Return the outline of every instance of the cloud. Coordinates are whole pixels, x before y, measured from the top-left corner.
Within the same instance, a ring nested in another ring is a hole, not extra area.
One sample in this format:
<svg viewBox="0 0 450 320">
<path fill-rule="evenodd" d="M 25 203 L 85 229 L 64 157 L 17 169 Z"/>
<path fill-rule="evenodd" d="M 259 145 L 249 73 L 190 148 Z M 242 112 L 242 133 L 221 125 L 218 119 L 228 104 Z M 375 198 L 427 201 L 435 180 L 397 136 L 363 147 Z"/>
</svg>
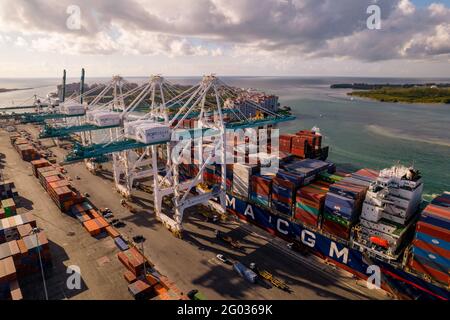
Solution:
<svg viewBox="0 0 450 320">
<path fill-rule="evenodd" d="M 15 46 L 20 47 L 26 47 L 28 44 L 28 42 L 23 38 L 19 36 L 20 37 L 17 37 L 14 43 Z"/>
<path fill-rule="evenodd" d="M 450 55 L 449 40 L 450 8 L 436 2 L 427 7 L 416 7 L 408 0 L 191 0 L 169 0 L 161 1 L 139 0 L 98 0 L 94 1 L 70 0 L 1 0 L 0 5 L 0 31 L 14 33 L 31 43 L 32 50 L 80 54 L 96 54 L 103 55 L 115 53 L 125 54 L 152 55 L 162 54 L 170 57 L 189 56 L 221 56 L 227 53 L 240 57 L 245 53 L 250 60 L 254 56 L 289 59 L 297 57 L 308 58 L 346 58 L 364 61 L 379 61 L 395 59 L 411 59 L 436 58 Z M 366 25 L 367 7 L 375 3 L 381 8 L 382 30 L 369 30 Z M 70 30 L 66 24 L 69 15 L 66 8 L 70 5 L 79 5 L 81 17 L 81 30 Z"/>
</svg>

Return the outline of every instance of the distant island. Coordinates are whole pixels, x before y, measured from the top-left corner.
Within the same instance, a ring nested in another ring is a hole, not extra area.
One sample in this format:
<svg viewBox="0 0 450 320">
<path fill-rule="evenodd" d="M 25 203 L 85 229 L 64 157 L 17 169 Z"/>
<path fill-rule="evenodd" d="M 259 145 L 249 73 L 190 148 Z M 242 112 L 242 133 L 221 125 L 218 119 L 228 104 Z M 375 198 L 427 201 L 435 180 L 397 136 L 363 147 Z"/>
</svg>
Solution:
<svg viewBox="0 0 450 320">
<path fill-rule="evenodd" d="M 343 89 L 364 90 L 362 91 L 355 91 L 347 93 L 350 96 L 355 96 L 372 99 L 382 102 L 427 103 L 450 104 L 450 84 L 446 83 L 434 84 L 436 83 L 420 84 L 372 84 L 356 83 L 354 84 L 335 84 L 330 87 L 334 89 Z"/>
<path fill-rule="evenodd" d="M 388 84 L 390 83 L 382 84 L 355 83 L 350 84 L 348 83 L 343 83 L 341 84 L 334 84 L 329 87 L 332 89 L 343 89 L 366 90 L 374 90 L 386 88 L 429 88 L 433 87 L 442 88 L 450 88 L 450 83 L 436 83 L 406 84 Z"/>
<path fill-rule="evenodd" d="M 21 88 L 23 89 L 15 88 L 8 89 L 6 88 L 0 88 L 0 93 L 15 91 L 24 90 L 29 90 L 33 88 Z"/>
</svg>

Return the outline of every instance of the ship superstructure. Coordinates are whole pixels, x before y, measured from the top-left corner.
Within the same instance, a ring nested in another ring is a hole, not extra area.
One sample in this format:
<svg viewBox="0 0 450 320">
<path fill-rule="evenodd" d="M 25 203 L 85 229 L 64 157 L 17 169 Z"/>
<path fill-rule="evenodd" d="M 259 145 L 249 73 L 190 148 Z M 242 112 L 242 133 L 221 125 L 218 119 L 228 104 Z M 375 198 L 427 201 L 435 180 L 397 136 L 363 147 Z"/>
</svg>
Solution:
<svg viewBox="0 0 450 320">
<path fill-rule="evenodd" d="M 408 235 L 413 226 L 414 219 L 419 212 L 419 207 L 422 200 L 423 184 L 422 179 L 419 172 L 413 168 L 399 165 L 390 168 L 382 170 L 377 178 L 369 187 L 362 208 L 360 222 L 356 232 L 355 243 L 359 244 L 377 254 L 382 254 L 388 257 L 397 257 L 402 248 L 403 239 Z"/>
</svg>

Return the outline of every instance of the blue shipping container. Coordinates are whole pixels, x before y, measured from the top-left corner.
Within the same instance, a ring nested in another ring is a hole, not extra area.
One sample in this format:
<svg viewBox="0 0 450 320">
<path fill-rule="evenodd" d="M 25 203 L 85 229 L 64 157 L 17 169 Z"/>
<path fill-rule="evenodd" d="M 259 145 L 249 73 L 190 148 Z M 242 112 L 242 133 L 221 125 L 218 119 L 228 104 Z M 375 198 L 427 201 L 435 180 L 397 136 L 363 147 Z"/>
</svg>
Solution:
<svg viewBox="0 0 450 320">
<path fill-rule="evenodd" d="M 122 251 L 128 250 L 129 248 L 128 244 L 122 239 L 123 238 L 119 236 L 114 239 L 114 241 L 118 248 Z"/>
<path fill-rule="evenodd" d="M 450 251 L 450 243 L 445 241 L 441 239 L 438 239 L 426 234 L 419 232 L 417 232 L 415 238 L 435 246 L 445 249 Z"/>
<path fill-rule="evenodd" d="M 347 198 L 331 193 L 327 193 L 325 200 L 325 209 L 328 213 L 335 214 L 344 218 L 350 220 L 354 217 L 356 209 L 355 206 L 355 200 Z"/>
<path fill-rule="evenodd" d="M 303 184 L 304 178 L 304 177 L 297 174 L 295 174 L 282 170 L 278 170 L 277 175 L 276 175 L 278 178 L 292 182 L 297 187 L 301 186 Z"/>
<path fill-rule="evenodd" d="M 447 230 L 450 230 L 450 221 L 426 211 L 423 211 L 420 216 L 420 221 L 436 226 L 443 228 Z"/>
<path fill-rule="evenodd" d="M 444 257 L 440 256 L 437 254 L 417 247 L 413 246 L 413 253 L 415 257 L 419 256 L 426 259 L 434 265 L 435 265 L 437 270 L 443 270 L 443 272 L 448 273 L 450 270 L 450 261 Z"/>
<path fill-rule="evenodd" d="M 272 208 L 282 213 L 287 215 L 291 215 L 292 213 L 292 209 L 290 205 L 274 200 L 272 202 Z"/>
</svg>

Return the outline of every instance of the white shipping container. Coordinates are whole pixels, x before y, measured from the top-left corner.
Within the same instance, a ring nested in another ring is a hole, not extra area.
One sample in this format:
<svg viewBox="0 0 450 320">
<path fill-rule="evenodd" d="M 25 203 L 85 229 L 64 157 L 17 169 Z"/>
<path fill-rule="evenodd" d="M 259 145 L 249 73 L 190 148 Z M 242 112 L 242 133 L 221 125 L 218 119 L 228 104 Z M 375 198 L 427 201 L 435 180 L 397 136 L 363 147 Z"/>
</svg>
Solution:
<svg viewBox="0 0 450 320">
<path fill-rule="evenodd" d="M 145 143 L 150 143 L 162 141 L 169 141 L 171 138 L 171 131 L 169 126 L 163 124 L 155 123 L 150 124 L 144 124 L 136 128 L 136 134 L 135 139 L 140 142 Z"/>
<path fill-rule="evenodd" d="M 120 113 L 116 112 L 101 112 L 103 113 L 98 113 L 94 115 L 94 124 L 100 127 L 113 126 L 119 125 L 121 120 L 120 115 Z"/>
<path fill-rule="evenodd" d="M 61 108 L 61 112 L 64 114 L 69 115 L 81 115 L 85 114 L 85 108 L 82 104 L 74 103 L 64 103 Z"/>
<path fill-rule="evenodd" d="M 86 119 L 88 123 L 93 124 L 94 124 L 94 118 L 96 114 L 103 112 L 102 110 L 90 110 L 92 111 L 87 111 L 86 114 Z"/>
<path fill-rule="evenodd" d="M 126 122 L 124 125 L 124 130 L 126 138 L 135 139 L 137 127 L 141 126 L 140 125 L 148 124 L 152 124 L 155 122 L 151 120 L 135 120 L 137 121 Z"/>
</svg>

